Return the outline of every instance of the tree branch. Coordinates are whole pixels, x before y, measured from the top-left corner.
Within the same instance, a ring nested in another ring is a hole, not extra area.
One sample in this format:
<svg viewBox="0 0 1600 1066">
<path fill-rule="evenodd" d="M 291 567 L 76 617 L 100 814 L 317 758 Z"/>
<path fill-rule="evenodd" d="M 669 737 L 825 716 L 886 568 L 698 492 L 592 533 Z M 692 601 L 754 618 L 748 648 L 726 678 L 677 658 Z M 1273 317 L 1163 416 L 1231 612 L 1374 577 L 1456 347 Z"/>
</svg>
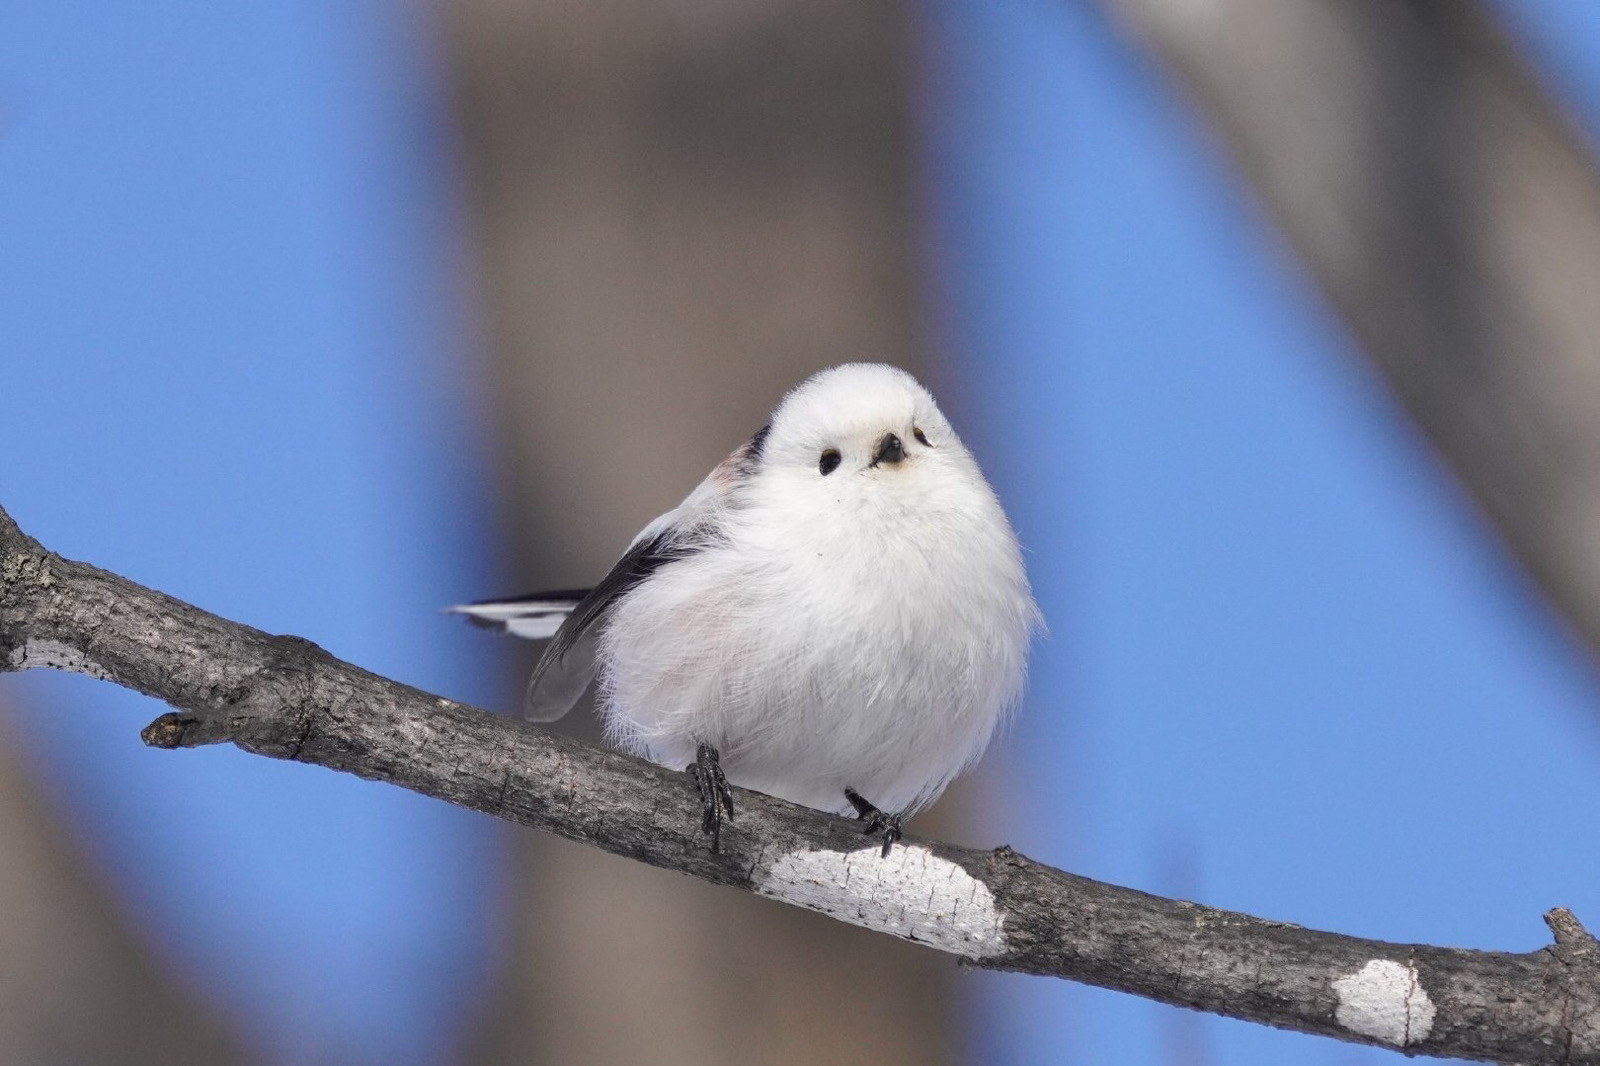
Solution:
<svg viewBox="0 0 1600 1066">
<path fill-rule="evenodd" d="M 145 742 L 164 749 L 227 742 L 260 755 L 311 763 L 393 784 L 655 865 L 755 893 L 932 947 L 976 966 L 1069 978 L 1177 1005 L 1416 1054 L 1529 1063 L 1600 1063 L 1600 946 L 1565 909 L 1546 916 L 1556 943 L 1527 955 L 1393 944 L 1304 929 L 1103 884 L 1035 863 L 1007 847 L 986 853 L 908 837 L 886 861 L 852 822 L 737 789 L 738 821 L 723 833 L 723 853 L 712 854 L 697 827 L 699 802 L 686 776 L 408 687 L 342 662 L 305 639 L 265 634 L 40 547 L 0 508 L 0 671 L 50 667 L 102 678 L 165 701 L 176 708 L 145 727 Z"/>
</svg>

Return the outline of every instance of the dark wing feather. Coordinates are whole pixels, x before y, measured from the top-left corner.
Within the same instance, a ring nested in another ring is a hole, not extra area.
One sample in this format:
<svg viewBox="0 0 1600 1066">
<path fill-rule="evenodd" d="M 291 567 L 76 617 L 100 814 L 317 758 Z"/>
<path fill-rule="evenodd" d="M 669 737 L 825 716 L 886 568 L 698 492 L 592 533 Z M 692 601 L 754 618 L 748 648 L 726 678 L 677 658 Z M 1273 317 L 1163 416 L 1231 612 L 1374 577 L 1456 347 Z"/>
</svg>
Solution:
<svg viewBox="0 0 1600 1066">
<path fill-rule="evenodd" d="M 597 626 L 617 600 L 665 564 L 698 550 L 693 541 L 683 539 L 680 530 L 671 527 L 653 536 L 639 539 L 594 589 L 590 590 L 570 613 L 544 651 L 530 678 L 524 714 L 533 721 L 553 721 L 566 714 L 594 678 Z"/>
<path fill-rule="evenodd" d="M 475 601 L 465 606 L 474 607 L 501 604 L 508 605 L 550 603 L 578 603 L 592 591 L 591 589 L 568 589 L 531 592 L 522 595 Z"/>
<path fill-rule="evenodd" d="M 551 721 L 563 716 L 580 697 L 594 676 L 596 647 L 602 621 L 618 600 L 663 566 L 701 550 L 719 539 L 718 511 L 730 505 L 733 495 L 759 469 L 770 428 L 766 425 L 715 469 L 678 507 L 650 524 L 601 582 L 576 604 L 557 630 L 530 678 L 525 708 L 526 717 L 536 721 Z"/>
</svg>

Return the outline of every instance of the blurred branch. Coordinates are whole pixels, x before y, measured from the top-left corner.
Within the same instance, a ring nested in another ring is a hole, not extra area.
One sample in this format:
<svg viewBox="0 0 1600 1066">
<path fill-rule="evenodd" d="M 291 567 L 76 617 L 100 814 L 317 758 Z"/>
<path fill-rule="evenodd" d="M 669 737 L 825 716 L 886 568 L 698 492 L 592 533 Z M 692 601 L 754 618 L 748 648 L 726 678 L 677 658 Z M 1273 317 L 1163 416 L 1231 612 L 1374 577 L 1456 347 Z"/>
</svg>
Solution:
<svg viewBox="0 0 1600 1066">
<path fill-rule="evenodd" d="M 676 505 L 675 485 L 691 485 L 768 415 L 768 399 L 853 351 L 924 374 L 913 87 L 920 45 L 915 11 L 896 0 L 695 0 L 623 5 L 585 0 L 448 0 L 436 5 L 446 36 L 475 304 L 473 347 L 487 359 L 477 389 L 492 437 L 503 550 L 511 584 L 561 583 L 611 566 L 608 545 L 628 543 L 641 515 Z M 955 1066 L 962 1018 L 954 1003 L 959 974 L 932 955 L 638 864 L 624 864 L 543 834 L 522 834 L 513 842 L 502 960 L 460 1066 L 564 1066 L 579 1062 L 696 1066 L 862 1062 Z M 556 730 L 597 741 L 597 717 L 573 713 Z M 785 960 L 750 982 L 751 954 Z M 961 803 L 957 793 L 942 800 L 936 817 L 948 819 Z M 615 412 L 597 434 L 595 414 Z M 505 647 L 511 660 L 533 649 Z"/>
<path fill-rule="evenodd" d="M 668 869 L 762 895 L 935 948 L 980 967 L 1065 977 L 1199 1010 L 1426 1055 L 1527 1063 L 1600 1063 L 1600 946 L 1566 911 L 1551 912 L 1555 944 L 1523 955 L 1392 944 L 1315 931 L 1106 885 L 1034 863 L 1008 848 L 984 852 L 909 838 L 885 861 L 852 822 L 737 789 L 738 820 L 712 855 L 698 829 L 699 802 L 687 776 L 411 688 L 342 662 L 305 639 L 265 634 L 42 548 L 0 510 L 0 671 L 50 667 L 102 678 L 165 701 L 177 709 L 145 727 L 145 742 L 164 749 L 227 742 L 259 755 L 316 764 L 396 785 Z"/>
<path fill-rule="evenodd" d="M 1518 557 L 1596 652 L 1600 650 L 1600 395 L 1600 185 L 1587 144 L 1540 86 L 1479 0 L 1097 0 L 1155 53 L 1212 122 L 1231 156 L 1377 367 Z"/>
</svg>

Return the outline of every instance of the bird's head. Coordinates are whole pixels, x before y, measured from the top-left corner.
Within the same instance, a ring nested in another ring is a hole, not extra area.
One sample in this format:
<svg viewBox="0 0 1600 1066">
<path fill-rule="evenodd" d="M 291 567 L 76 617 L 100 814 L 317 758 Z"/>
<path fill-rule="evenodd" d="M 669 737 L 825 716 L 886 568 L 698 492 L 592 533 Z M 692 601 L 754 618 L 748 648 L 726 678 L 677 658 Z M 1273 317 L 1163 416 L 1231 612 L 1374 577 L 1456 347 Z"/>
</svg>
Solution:
<svg viewBox="0 0 1600 1066">
<path fill-rule="evenodd" d="M 791 391 L 776 409 L 760 443 L 760 475 L 801 506 L 816 513 L 845 509 L 927 510 L 963 506 L 964 497 L 975 491 L 991 497 L 976 465 L 931 396 L 908 372 L 882 364 L 845 364 L 818 373 Z"/>
</svg>

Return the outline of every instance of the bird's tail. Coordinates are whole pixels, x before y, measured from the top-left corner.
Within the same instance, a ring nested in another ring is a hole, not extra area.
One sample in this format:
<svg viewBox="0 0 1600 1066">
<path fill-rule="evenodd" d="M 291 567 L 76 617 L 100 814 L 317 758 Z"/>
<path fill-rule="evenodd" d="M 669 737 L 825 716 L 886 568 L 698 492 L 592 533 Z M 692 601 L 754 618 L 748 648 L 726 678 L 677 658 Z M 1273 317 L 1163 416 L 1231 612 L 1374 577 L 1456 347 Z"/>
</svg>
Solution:
<svg viewBox="0 0 1600 1066">
<path fill-rule="evenodd" d="M 564 590 L 529 594 L 521 596 L 480 601 L 445 608 L 446 612 L 460 614 L 476 625 L 497 629 L 525 639 L 540 640 L 553 637 L 561 625 L 587 594 L 588 590 Z"/>
</svg>

